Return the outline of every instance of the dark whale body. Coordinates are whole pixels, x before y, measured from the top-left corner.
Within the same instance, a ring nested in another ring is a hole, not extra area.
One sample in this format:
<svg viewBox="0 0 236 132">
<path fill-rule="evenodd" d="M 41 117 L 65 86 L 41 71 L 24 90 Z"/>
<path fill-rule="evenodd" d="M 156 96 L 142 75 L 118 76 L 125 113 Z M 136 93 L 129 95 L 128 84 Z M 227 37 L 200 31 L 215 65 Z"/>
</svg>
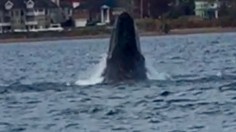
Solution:
<svg viewBox="0 0 236 132">
<path fill-rule="evenodd" d="M 117 19 L 111 36 L 109 49 L 107 58 L 106 63 L 106 67 L 102 75 L 104 78 L 104 82 L 120 82 L 130 80 L 138 81 L 147 79 L 145 64 L 145 59 L 142 54 L 141 52 L 140 43 L 139 37 L 135 29 L 135 24 L 133 19 L 128 13 L 124 12 L 124 13 L 120 14 Z"/>
</svg>

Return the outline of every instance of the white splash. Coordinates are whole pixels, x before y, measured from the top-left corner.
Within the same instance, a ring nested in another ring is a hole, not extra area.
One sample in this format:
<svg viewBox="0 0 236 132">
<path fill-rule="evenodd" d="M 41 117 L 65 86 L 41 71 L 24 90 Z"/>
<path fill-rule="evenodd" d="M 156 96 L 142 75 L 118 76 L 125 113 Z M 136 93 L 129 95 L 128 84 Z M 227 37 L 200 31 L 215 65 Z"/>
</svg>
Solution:
<svg viewBox="0 0 236 132">
<path fill-rule="evenodd" d="M 76 85 L 85 86 L 91 85 L 95 85 L 100 83 L 105 79 L 102 76 L 102 74 L 104 70 L 106 67 L 106 62 L 107 54 L 105 54 L 99 62 L 98 65 L 94 66 L 96 67 L 94 68 L 89 69 L 90 73 L 88 74 L 92 74 L 91 76 L 86 79 L 81 79 L 75 82 Z M 146 64 L 147 74 L 149 80 L 167 80 L 171 79 L 171 77 L 170 75 L 166 73 L 160 72 L 157 71 L 152 64 L 152 61 L 148 60 L 146 60 Z M 92 69 L 94 70 L 91 70 Z"/>
<path fill-rule="evenodd" d="M 168 74 L 163 72 L 158 72 L 154 67 L 152 64 L 153 61 L 147 60 L 146 61 L 146 66 L 147 72 L 147 76 L 149 80 L 163 80 L 161 81 L 166 80 L 170 80 L 171 78 L 172 77 Z"/>
<path fill-rule="evenodd" d="M 216 75 L 216 76 L 221 77 L 223 76 L 223 72 L 221 71 L 219 71 Z"/>
<path fill-rule="evenodd" d="M 98 66 L 97 64 L 94 68 L 92 68 L 93 70 L 90 69 L 89 71 L 92 72 L 89 74 L 93 74 L 87 79 L 83 79 L 76 81 L 76 83 L 74 84 L 82 86 L 93 85 L 98 84 L 102 82 L 104 78 L 103 79 L 102 74 L 106 66 L 106 59 L 107 55 L 105 54 L 99 62 Z"/>
</svg>

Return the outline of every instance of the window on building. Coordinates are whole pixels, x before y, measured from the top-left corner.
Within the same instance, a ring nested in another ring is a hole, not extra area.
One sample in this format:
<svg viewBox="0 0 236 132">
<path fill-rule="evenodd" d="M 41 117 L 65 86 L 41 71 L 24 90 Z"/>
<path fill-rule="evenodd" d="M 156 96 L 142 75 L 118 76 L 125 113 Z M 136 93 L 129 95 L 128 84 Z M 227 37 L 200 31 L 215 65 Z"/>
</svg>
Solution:
<svg viewBox="0 0 236 132">
<path fill-rule="evenodd" d="M 12 27 L 8 26 L 7 25 L 6 30 L 10 31 L 12 29 L 10 28 Z"/>
<path fill-rule="evenodd" d="M 21 12 L 21 16 L 24 16 L 24 11 L 23 10 L 19 11 Z"/>
<path fill-rule="evenodd" d="M 14 12 L 12 11 L 10 13 L 12 18 L 14 16 Z"/>
<path fill-rule="evenodd" d="M 50 15 L 50 10 L 48 9 L 49 10 L 45 10 L 47 11 L 46 15 Z"/>
<path fill-rule="evenodd" d="M 69 8 L 68 10 L 68 14 L 71 15 L 72 13 L 72 12 Z"/>
</svg>

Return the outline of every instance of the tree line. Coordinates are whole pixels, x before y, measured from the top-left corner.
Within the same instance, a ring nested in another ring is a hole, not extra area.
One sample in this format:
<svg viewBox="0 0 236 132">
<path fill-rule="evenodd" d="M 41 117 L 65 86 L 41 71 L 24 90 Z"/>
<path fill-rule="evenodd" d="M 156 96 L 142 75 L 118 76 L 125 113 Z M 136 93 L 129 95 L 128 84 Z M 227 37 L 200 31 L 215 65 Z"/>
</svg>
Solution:
<svg viewBox="0 0 236 132">
<path fill-rule="evenodd" d="M 86 0 L 86 3 L 88 3 L 88 8 L 93 11 L 98 10 L 100 10 L 100 5 L 104 4 L 108 4 L 113 5 L 115 4 L 123 7 L 130 11 L 132 11 L 135 13 L 141 14 L 140 17 L 157 18 L 163 17 L 171 19 L 175 19 L 180 17 L 183 16 L 191 16 L 195 15 L 195 1 L 197 0 Z M 219 11 L 219 12 L 220 17 L 229 17 L 236 18 L 236 0 L 204 0 L 207 1 L 212 2 L 219 1 L 221 4 Z"/>
<path fill-rule="evenodd" d="M 168 18 L 173 19 L 183 16 L 191 16 L 195 15 L 195 0 L 148 0 L 150 4 L 149 8 L 145 9 L 150 11 L 149 16 L 149 17 L 154 18 L 164 17 Z M 227 17 L 236 18 L 236 0 L 218 0 L 219 4 L 220 2 L 219 13 L 220 17 Z M 206 0 L 204 1 L 213 2 L 217 2 L 217 0 Z"/>
<path fill-rule="evenodd" d="M 139 5 L 141 6 L 138 8 L 142 8 L 143 12 L 142 17 L 157 18 L 163 17 L 167 18 L 174 19 L 178 18 L 182 16 L 191 16 L 195 15 L 195 1 L 197 0 L 133 0 L 134 1 L 142 2 L 145 4 L 136 4 L 136 6 Z M 216 2 L 218 1 L 220 3 L 219 12 L 220 17 L 227 17 L 236 18 L 236 0 L 206 0 L 204 1 L 212 2 Z M 132 0 L 119 0 L 117 1 L 123 1 L 123 5 L 124 3 L 126 4 L 125 6 L 129 8 L 132 8 Z"/>
</svg>

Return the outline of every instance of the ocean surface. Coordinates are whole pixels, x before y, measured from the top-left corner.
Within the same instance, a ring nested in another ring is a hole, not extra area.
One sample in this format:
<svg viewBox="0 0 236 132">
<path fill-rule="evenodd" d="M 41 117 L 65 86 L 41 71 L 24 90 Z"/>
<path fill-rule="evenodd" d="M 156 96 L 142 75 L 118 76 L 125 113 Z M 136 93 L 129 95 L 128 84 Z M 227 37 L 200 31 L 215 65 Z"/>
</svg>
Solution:
<svg viewBox="0 0 236 132">
<path fill-rule="evenodd" d="M 214 33 L 216 34 L 174 35 L 170 36 L 148 37 L 141 37 L 142 51 L 146 59 L 146 63 L 150 80 L 141 82 L 129 82 L 117 84 L 103 84 L 99 83 L 102 79 L 100 75 L 105 66 L 104 60 L 108 49 L 109 39 L 72 40 L 3 44 L 0 45 L 0 132 L 236 132 L 236 33 Z"/>
</svg>

